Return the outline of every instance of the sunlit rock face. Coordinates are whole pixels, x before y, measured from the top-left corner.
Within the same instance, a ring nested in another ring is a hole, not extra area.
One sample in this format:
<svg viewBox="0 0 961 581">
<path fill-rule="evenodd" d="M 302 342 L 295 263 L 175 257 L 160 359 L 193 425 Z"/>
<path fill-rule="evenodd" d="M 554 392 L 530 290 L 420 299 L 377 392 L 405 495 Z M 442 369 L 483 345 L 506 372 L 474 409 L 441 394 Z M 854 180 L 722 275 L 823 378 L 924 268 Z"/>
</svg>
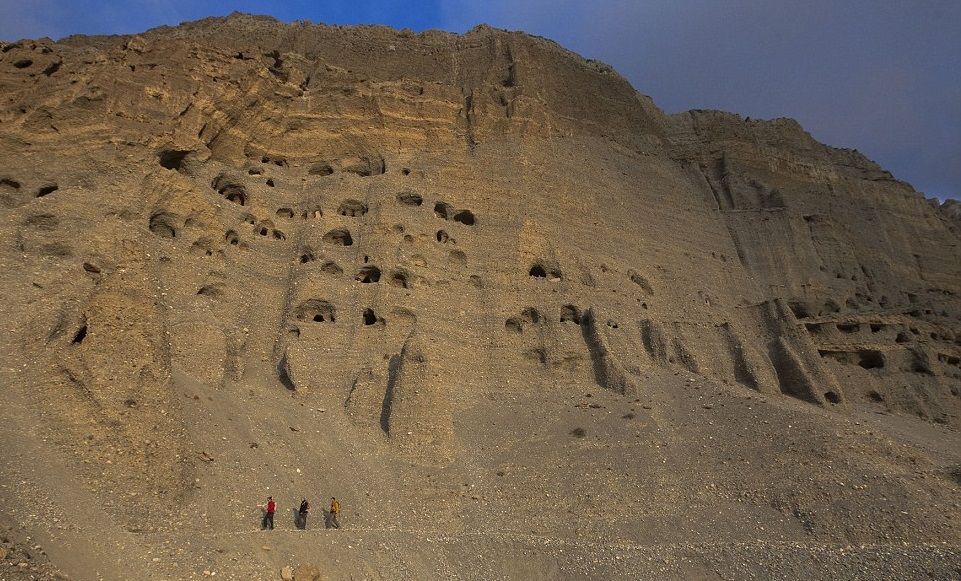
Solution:
<svg viewBox="0 0 961 581">
<path fill-rule="evenodd" d="M 219 459 L 224 442 L 268 464 L 266 439 L 295 457 L 335 458 L 322 484 L 338 475 L 365 481 L 382 516 L 425 491 L 393 489 L 402 470 L 437 469 L 455 491 L 438 506 L 437 522 L 458 531 L 472 520 L 457 481 L 473 461 L 488 470 L 510 471 L 477 447 L 503 426 L 548 413 L 536 402 L 592 394 L 623 402 L 658 401 L 661 377 L 690 377 L 768 399 L 793 398 L 843 416 L 863 408 L 961 428 L 961 258 L 957 207 L 937 207 L 859 153 L 818 144 L 792 120 L 759 121 L 710 110 L 666 115 L 606 65 L 584 59 L 544 39 L 479 26 L 465 35 L 305 25 L 237 15 L 149 31 L 137 37 L 76 37 L 5 44 L 0 55 L 0 210 L 3 222 L 5 353 L 20 369 L 10 380 L 44 413 L 61 453 L 87 459 L 78 476 L 97 490 L 135 489 L 141 495 L 118 500 L 117 519 L 166 526 L 169 496 L 197 503 L 201 481 L 236 483 L 228 460 L 209 462 L 197 450 Z M 663 487 L 646 493 L 676 500 L 685 487 L 658 461 Z M 536 526 L 556 526 L 533 507 L 517 512 Z M 523 485 L 490 501 L 510 504 L 525 494 Z M 632 485 L 616 481 L 617 498 L 631 498 Z M 568 441 L 570 425 L 551 437 Z M 255 476 L 249 494 L 267 481 Z"/>
</svg>

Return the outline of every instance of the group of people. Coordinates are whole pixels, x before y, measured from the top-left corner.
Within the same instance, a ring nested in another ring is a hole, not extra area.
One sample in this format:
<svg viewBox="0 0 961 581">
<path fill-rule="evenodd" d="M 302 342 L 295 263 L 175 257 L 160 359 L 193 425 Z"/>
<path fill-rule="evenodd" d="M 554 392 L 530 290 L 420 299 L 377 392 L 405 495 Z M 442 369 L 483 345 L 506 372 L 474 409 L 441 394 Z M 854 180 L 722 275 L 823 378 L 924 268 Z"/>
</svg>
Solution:
<svg viewBox="0 0 961 581">
<path fill-rule="evenodd" d="M 331 497 L 329 510 L 325 512 L 325 524 L 326 528 L 340 528 L 340 524 L 338 519 L 341 508 L 339 501 L 335 497 Z M 274 517 L 276 510 L 276 503 L 272 497 L 268 495 L 266 505 L 262 506 L 265 512 L 262 522 L 262 529 L 274 530 Z M 305 530 L 307 527 L 307 519 L 310 509 L 310 504 L 306 498 L 303 498 L 295 518 L 295 526 L 300 529 Z"/>
</svg>

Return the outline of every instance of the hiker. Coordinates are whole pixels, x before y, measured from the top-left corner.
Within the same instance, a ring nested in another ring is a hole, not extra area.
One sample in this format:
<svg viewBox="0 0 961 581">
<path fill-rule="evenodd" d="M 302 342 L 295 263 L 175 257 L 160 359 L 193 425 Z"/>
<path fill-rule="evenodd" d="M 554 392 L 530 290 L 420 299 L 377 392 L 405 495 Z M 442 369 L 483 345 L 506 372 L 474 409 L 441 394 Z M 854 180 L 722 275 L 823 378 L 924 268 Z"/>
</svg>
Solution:
<svg viewBox="0 0 961 581">
<path fill-rule="evenodd" d="M 307 522 L 307 518 L 309 511 L 309 503 L 306 498 L 303 498 L 298 511 L 299 521 L 299 528 L 306 530 Z"/>
<path fill-rule="evenodd" d="M 266 511 L 262 523 L 262 529 L 266 529 L 269 527 L 270 531 L 274 529 L 274 515 L 276 508 L 276 504 L 272 497 L 273 496 L 268 496 L 267 502 L 265 507 Z"/>
<path fill-rule="evenodd" d="M 331 497 L 330 508 L 327 517 L 327 528 L 335 528 L 339 529 L 340 525 L 338 520 L 338 516 L 341 510 L 340 504 L 335 497 Z"/>
</svg>

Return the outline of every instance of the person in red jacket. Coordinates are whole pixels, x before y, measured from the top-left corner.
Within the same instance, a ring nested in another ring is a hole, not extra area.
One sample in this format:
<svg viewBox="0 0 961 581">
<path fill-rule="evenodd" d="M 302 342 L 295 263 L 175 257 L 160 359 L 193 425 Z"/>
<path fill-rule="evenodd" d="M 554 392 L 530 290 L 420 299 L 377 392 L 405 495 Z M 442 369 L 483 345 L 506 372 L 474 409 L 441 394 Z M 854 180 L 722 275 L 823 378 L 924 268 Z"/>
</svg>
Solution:
<svg viewBox="0 0 961 581">
<path fill-rule="evenodd" d="M 274 529 L 274 516 L 276 508 L 276 504 L 272 497 L 273 496 L 268 496 L 267 502 L 265 507 L 266 511 L 262 523 L 262 529 L 266 529 L 269 527 L 270 531 Z"/>
</svg>

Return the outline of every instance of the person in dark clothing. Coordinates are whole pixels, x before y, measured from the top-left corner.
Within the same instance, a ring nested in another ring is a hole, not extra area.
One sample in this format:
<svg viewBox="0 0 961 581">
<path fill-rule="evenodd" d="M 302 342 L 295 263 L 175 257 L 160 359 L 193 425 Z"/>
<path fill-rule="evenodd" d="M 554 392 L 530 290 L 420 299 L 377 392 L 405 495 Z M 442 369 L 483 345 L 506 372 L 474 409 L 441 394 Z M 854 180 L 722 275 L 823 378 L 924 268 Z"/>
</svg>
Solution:
<svg viewBox="0 0 961 581">
<path fill-rule="evenodd" d="M 298 511 L 299 521 L 298 525 L 300 529 L 306 530 L 307 522 L 307 518 L 309 511 L 309 503 L 305 497 L 301 503 Z"/>
<path fill-rule="evenodd" d="M 267 529 L 274 530 L 274 516 L 276 508 L 276 504 L 272 497 L 273 496 L 268 496 L 264 517 L 262 523 L 262 529 Z"/>
</svg>

